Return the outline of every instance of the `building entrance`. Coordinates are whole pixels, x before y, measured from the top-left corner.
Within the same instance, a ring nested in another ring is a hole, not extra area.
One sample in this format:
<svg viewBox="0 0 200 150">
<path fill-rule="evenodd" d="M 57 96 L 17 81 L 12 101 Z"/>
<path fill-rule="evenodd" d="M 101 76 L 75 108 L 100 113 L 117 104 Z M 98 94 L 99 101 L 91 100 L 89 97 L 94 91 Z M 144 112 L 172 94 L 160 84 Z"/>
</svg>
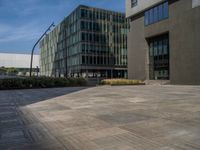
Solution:
<svg viewBox="0 0 200 150">
<path fill-rule="evenodd" d="M 149 65 L 150 63 L 149 70 L 149 74 L 150 80 L 169 80 L 170 76 L 169 78 L 169 38 L 168 34 L 164 34 L 166 35 L 163 35 L 155 37 L 148 39 L 149 49 Z"/>
</svg>

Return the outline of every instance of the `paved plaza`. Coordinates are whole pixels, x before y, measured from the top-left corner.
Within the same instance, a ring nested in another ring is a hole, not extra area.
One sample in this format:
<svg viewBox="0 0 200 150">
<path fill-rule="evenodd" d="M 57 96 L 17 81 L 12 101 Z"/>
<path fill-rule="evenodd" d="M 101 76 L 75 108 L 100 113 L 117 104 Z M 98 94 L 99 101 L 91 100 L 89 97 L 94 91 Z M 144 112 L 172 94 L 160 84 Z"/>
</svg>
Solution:
<svg viewBox="0 0 200 150">
<path fill-rule="evenodd" d="M 0 91 L 0 150 L 8 149 L 25 150 L 92 150 L 200 150 L 200 86 L 170 86 L 172 85 L 158 86 L 148 85 L 146 86 L 114 86 L 86 87 L 60 88 L 44 89 L 22 90 Z"/>
</svg>

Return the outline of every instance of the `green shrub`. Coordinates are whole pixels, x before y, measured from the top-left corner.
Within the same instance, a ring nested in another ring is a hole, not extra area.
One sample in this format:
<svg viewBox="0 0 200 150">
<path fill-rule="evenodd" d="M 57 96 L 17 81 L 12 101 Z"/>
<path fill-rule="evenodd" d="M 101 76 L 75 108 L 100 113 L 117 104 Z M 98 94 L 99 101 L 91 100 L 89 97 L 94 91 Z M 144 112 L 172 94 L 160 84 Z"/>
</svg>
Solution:
<svg viewBox="0 0 200 150">
<path fill-rule="evenodd" d="M 77 78 L 76 83 L 76 85 L 82 85 L 82 86 L 87 84 L 86 80 L 83 78 Z"/>
<path fill-rule="evenodd" d="M 10 74 L 18 74 L 18 70 L 16 68 L 12 67 L 11 68 L 7 68 L 7 73 Z"/>
<path fill-rule="evenodd" d="M 73 86 L 69 81 L 67 78 L 55 78 L 53 84 L 54 82 L 54 86 L 62 86 L 63 87 L 68 85 Z"/>
<path fill-rule="evenodd" d="M 2 67 L 0 67 L 0 73 L 6 73 L 7 72 L 6 68 Z"/>
<path fill-rule="evenodd" d="M 44 88 L 59 87 L 76 86 L 84 86 L 87 84 L 85 79 L 81 78 L 61 78 L 43 77 L 28 77 L 26 78 L 14 78 L 4 79 L 0 79 L 0 90 L 5 89 L 18 89 L 35 88 Z"/>
<path fill-rule="evenodd" d="M 77 82 L 75 79 L 76 78 L 69 78 L 69 81 L 72 86 L 76 86 Z"/>
<path fill-rule="evenodd" d="M 103 80 L 99 83 L 102 85 L 142 85 L 145 83 L 143 81 L 139 80 L 135 80 L 121 79 L 107 79 Z"/>
<path fill-rule="evenodd" d="M 74 86 L 78 86 L 78 85 L 82 86 L 87 85 L 87 81 L 83 78 L 68 78 L 68 80 L 70 84 L 70 85 Z"/>
</svg>

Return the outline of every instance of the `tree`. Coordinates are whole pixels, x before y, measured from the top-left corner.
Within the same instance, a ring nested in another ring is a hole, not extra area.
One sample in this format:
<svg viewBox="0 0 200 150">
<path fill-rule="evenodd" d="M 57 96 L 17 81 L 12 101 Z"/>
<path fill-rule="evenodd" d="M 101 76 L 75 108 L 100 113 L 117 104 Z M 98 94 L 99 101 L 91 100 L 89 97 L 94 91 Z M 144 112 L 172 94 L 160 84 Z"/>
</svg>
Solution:
<svg viewBox="0 0 200 150">
<path fill-rule="evenodd" d="M 7 71 L 5 67 L 0 67 L 0 74 L 5 74 Z"/>
<path fill-rule="evenodd" d="M 16 68 L 12 67 L 13 68 L 8 68 L 7 71 L 8 74 L 16 74 L 14 75 L 18 74 L 18 70 Z"/>
</svg>

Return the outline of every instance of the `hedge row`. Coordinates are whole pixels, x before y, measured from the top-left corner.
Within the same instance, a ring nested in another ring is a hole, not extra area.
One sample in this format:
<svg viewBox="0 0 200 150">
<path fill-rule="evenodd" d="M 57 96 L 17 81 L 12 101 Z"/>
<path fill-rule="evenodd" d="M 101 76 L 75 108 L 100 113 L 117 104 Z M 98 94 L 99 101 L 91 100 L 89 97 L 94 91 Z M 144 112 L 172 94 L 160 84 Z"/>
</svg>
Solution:
<svg viewBox="0 0 200 150">
<path fill-rule="evenodd" d="M 76 86 L 85 86 L 87 83 L 85 79 L 81 78 L 61 78 L 43 77 L 27 77 L 25 78 L 14 78 L 4 79 L 0 79 L 0 90 L 11 89 L 20 89 L 37 88 L 44 88 L 59 87 Z"/>
<path fill-rule="evenodd" d="M 102 80 L 100 84 L 103 85 L 144 85 L 145 83 L 144 82 L 139 80 L 135 80 L 121 79 L 104 79 L 106 80 Z"/>
</svg>

